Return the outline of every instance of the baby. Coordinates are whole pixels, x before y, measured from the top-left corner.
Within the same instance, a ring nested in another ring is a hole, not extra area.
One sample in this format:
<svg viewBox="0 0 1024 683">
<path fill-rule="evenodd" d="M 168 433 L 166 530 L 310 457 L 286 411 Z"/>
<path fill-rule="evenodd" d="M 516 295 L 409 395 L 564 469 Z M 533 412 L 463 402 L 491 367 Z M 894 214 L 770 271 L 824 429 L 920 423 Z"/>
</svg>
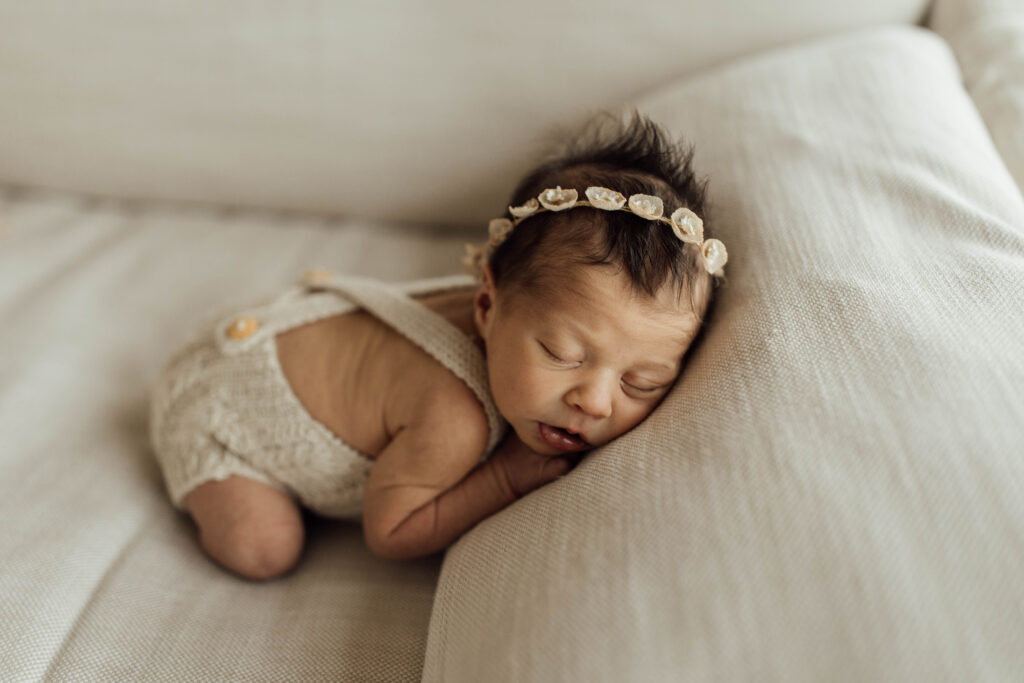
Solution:
<svg viewBox="0 0 1024 683">
<path fill-rule="evenodd" d="M 410 559 L 445 549 L 479 521 L 572 469 L 583 453 L 623 435 L 647 417 L 674 385 L 685 353 L 702 325 L 727 256 L 723 245 L 703 232 L 704 189 L 691 170 L 692 151 L 671 142 L 662 128 L 635 112 L 630 125 L 615 119 L 612 136 L 582 134 L 520 181 L 511 197 L 508 215 L 490 221 L 490 241 L 482 248 L 469 247 L 466 263 L 478 277 L 456 276 L 392 285 L 317 269 L 272 301 L 226 317 L 170 358 L 152 395 L 151 435 L 172 503 L 195 519 L 202 548 L 222 566 L 248 579 L 269 579 L 290 570 L 300 557 L 305 537 L 300 506 L 326 516 L 361 520 L 367 548 L 382 559 Z"/>
</svg>

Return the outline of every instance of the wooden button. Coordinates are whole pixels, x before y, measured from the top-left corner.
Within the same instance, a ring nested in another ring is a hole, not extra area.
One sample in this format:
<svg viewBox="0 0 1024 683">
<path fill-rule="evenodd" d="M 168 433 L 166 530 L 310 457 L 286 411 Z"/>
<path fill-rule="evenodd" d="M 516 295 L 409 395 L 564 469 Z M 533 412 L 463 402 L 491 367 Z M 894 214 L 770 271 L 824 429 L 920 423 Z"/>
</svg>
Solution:
<svg viewBox="0 0 1024 683">
<path fill-rule="evenodd" d="M 228 326 L 227 335 L 233 339 L 243 339 L 248 337 L 255 332 L 259 326 L 259 322 L 254 318 L 246 316 L 237 318 Z"/>
<path fill-rule="evenodd" d="M 304 280 L 315 282 L 323 282 L 329 280 L 333 275 L 331 271 L 325 268 L 315 268 L 307 271 L 304 275 Z"/>
</svg>

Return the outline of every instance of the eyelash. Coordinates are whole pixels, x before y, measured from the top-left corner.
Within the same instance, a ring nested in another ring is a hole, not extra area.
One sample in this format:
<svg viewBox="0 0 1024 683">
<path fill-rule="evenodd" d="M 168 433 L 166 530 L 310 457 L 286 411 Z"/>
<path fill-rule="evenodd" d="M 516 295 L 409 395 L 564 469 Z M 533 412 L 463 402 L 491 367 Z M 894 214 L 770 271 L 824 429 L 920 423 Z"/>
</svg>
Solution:
<svg viewBox="0 0 1024 683">
<path fill-rule="evenodd" d="M 541 347 L 550 358 L 560 363 L 570 365 L 574 363 L 574 361 L 567 361 L 554 354 L 545 344 L 540 343 Z M 655 392 L 661 387 L 642 388 L 635 386 L 623 381 L 622 383 L 635 391 L 647 394 Z"/>
<path fill-rule="evenodd" d="M 561 363 L 569 365 L 576 363 L 573 361 L 568 361 L 554 354 L 544 343 L 539 343 L 547 355 L 552 359 Z"/>
</svg>

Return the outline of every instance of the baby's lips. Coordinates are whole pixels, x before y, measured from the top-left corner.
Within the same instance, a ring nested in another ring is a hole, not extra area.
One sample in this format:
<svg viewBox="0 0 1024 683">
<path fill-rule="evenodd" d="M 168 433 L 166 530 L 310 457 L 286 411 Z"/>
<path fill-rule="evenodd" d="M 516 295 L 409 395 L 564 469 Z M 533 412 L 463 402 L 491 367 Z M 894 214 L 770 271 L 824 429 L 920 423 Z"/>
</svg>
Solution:
<svg viewBox="0 0 1024 683">
<path fill-rule="evenodd" d="M 588 439 L 584 435 L 580 434 L 576 434 L 572 432 L 568 432 L 576 437 L 581 441 L 582 441 L 585 446 L 589 448 L 593 446 Z"/>
<path fill-rule="evenodd" d="M 588 445 L 590 445 L 590 442 L 582 431 L 578 431 L 573 429 L 569 427 L 558 427 L 561 429 L 579 438 L 583 441 Z"/>
<path fill-rule="evenodd" d="M 587 449 L 589 445 L 582 437 L 576 436 L 571 439 L 567 436 L 568 430 L 546 423 L 539 423 L 538 430 L 539 437 L 548 445 L 564 453 L 577 452 Z"/>
</svg>

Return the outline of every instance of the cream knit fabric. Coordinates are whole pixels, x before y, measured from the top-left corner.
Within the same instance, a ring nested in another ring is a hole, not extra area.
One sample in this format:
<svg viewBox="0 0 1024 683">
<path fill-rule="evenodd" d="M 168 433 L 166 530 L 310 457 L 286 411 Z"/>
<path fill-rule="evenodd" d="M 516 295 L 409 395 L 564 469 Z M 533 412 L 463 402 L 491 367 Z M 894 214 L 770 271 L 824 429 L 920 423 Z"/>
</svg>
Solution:
<svg viewBox="0 0 1024 683">
<path fill-rule="evenodd" d="M 336 276 L 312 270 L 309 278 L 270 301 L 218 321 L 211 332 L 205 325 L 199 337 L 170 358 L 152 394 L 151 437 L 172 503 L 180 509 L 188 492 L 205 481 L 224 479 L 235 473 L 277 487 L 320 515 L 360 520 L 366 481 L 373 462 L 369 456 L 349 446 L 307 412 L 290 387 L 277 359 L 276 334 L 318 319 L 363 308 L 395 328 L 459 377 L 476 394 L 487 416 L 490 431 L 485 460 L 507 428 L 490 396 L 484 357 L 472 341 L 441 316 L 411 299 L 411 295 L 472 286 L 473 280 L 463 275 L 389 285 L 369 279 Z"/>
</svg>

